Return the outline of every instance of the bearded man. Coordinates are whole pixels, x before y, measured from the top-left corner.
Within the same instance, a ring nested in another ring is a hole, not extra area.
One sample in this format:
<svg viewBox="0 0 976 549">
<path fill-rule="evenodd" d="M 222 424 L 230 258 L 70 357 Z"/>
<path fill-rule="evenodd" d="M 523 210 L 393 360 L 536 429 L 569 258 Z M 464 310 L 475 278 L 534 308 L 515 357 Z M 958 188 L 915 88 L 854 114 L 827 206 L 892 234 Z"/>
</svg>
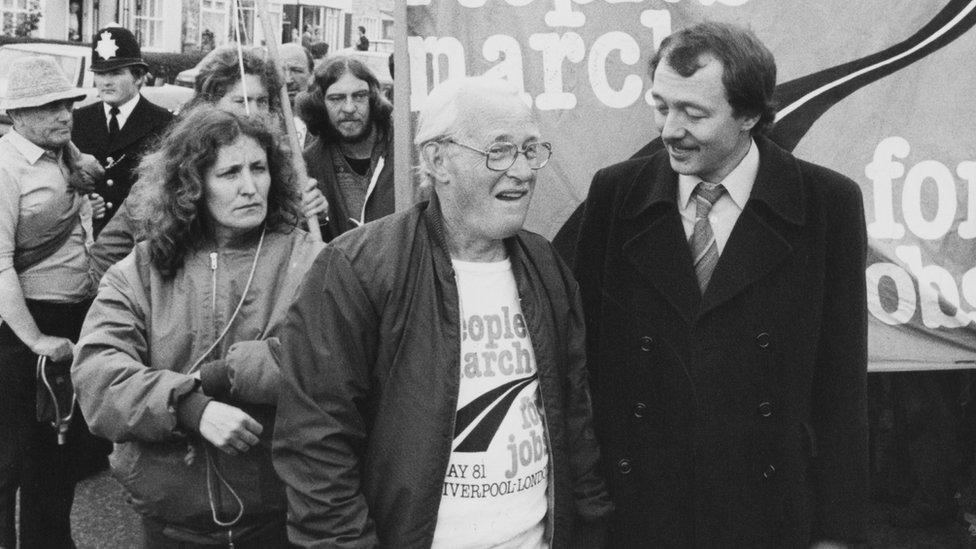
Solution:
<svg viewBox="0 0 976 549">
<path fill-rule="evenodd" d="M 354 58 L 337 56 L 317 68 L 309 92 L 296 99 L 298 114 L 307 125 L 310 134 L 317 137 L 304 151 L 310 177 L 315 178 L 330 207 L 329 223 L 323 230 L 323 238 L 329 240 L 351 229 L 394 212 L 392 105 L 384 97 L 378 79 L 362 62 Z"/>
</svg>

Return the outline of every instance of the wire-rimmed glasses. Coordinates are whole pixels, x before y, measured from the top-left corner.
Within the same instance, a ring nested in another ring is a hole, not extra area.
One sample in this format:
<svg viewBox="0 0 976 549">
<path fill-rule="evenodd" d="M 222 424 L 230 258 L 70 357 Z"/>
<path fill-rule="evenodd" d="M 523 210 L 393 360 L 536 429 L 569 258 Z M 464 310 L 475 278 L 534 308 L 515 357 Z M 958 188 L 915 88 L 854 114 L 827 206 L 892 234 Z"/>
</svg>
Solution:
<svg viewBox="0 0 976 549">
<path fill-rule="evenodd" d="M 552 145 L 548 142 L 533 142 L 521 147 L 513 143 L 502 141 L 494 142 L 486 148 L 482 149 L 453 140 L 445 140 L 445 141 L 482 154 L 486 157 L 486 167 L 493 171 L 506 171 L 515 163 L 519 154 L 524 154 L 531 170 L 538 170 L 544 167 L 550 159 L 552 154 Z"/>
</svg>

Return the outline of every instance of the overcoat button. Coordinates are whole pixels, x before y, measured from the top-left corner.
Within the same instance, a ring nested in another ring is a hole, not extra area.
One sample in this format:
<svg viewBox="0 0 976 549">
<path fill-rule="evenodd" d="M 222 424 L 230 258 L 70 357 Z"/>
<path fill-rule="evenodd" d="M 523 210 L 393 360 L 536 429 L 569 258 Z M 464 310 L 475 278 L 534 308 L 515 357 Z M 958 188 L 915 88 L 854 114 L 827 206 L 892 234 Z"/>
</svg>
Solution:
<svg viewBox="0 0 976 549">
<path fill-rule="evenodd" d="M 764 349 L 768 348 L 770 344 L 770 336 L 767 332 L 762 332 L 756 336 L 756 342 L 759 348 Z"/>
<path fill-rule="evenodd" d="M 640 340 L 641 345 L 641 350 L 645 352 L 651 351 L 653 344 L 653 338 L 649 336 L 643 336 Z"/>
<path fill-rule="evenodd" d="M 114 185 L 114 181 L 111 179 L 107 179 L 105 183 L 106 183 L 106 186 L 110 187 Z"/>
<path fill-rule="evenodd" d="M 620 473 L 625 475 L 630 473 L 632 470 L 632 466 L 630 460 L 626 458 L 618 460 L 618 469 Z"/>
<path fill-rule="evenodd" d="M 647 408 L 645 404 L 641 402 L 639 402 L 634 405 L 633 410 L 633 416 L 637 418 L 643 418 L 645 414 Z"/>
<path fill-rule="evenodd" d="M 762 417 L 767 418 L 771 416 L 773 412 L 773 407 L 771 403 L 765 401 L 760 403 L 758 407 L 758 412 Z"/>
<path fill-rule="evenodd" d="M 774 477 L 776 472 L 776 468 L 772 465 L 768 465 L 765 469 L 762 474 L 764 479 L 769 480 Z"/>
</svg>

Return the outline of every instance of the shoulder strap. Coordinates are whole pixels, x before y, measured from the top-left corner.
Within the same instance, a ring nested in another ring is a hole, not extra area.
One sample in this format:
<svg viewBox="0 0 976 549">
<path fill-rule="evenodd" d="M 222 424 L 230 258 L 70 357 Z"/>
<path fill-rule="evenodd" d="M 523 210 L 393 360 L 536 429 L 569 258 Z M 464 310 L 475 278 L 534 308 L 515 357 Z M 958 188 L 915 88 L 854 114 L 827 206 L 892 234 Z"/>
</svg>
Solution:
<svg viewBox="0 0 976 549">
<path fill-rule="evenodd" d="M 24 271 L 36 265 L 51 256 L 63 246 L 69 239 L 73 231 L 76 220 L 74 215 L 59 220 L 55 228 L 55 233 L 52 237 L 45 240 L 36 246 L 24 249 L 19 248 L 15 249 L 14 256 L 14 269 L 19 273 Z"/>
</svg>

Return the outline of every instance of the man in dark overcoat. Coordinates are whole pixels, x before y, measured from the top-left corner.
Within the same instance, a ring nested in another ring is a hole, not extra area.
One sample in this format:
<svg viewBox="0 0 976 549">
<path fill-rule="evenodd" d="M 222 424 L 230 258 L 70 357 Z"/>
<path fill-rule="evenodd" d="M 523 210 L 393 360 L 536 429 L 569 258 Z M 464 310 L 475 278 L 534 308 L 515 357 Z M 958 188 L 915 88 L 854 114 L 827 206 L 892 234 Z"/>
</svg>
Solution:
<svg viewBox="0 0 976 549">
<path fill-rule="evenodd" d="M 772 54 L 752 33 L 725 24 L 705 23 L 676 33 L 664 41 L 651 62 L 655 119 L 665 150 L 600 170 L 591 184 L 577 250 L 577 271 L 583 294 L 596 428 L 616 509 L 612 525 L 612 547 L 842 547 L 860 538 L 867 479 L 865 225 L 861 193 L 853 181 L 826 168 L 797 159 L 761 135 L 774 119 L 772 103 L 776 69 Z"/>
<path fill-rule="evenodd" d="M 110 220 L 129 192 L 137 177 L 135 172 L 142 154 L 157 140 L 174 116 L 168 110 L 149 101 L 139 93 L 146 80 L 148 66 L 142 58 L 139 45 L 132 33 L 125 28 L 112 26 L 101 29 L 93 36 L 92 67 L 95 84 L 99 91 L 100 101 L 74 111 L 74 125 L 72 140 L 82 152 L 92 154 L 106 169 L 105 179 L 96 182 L 95 191 L 106 200 L 106 215 L 93 223 L 96 236 Z"/>
</svg>

